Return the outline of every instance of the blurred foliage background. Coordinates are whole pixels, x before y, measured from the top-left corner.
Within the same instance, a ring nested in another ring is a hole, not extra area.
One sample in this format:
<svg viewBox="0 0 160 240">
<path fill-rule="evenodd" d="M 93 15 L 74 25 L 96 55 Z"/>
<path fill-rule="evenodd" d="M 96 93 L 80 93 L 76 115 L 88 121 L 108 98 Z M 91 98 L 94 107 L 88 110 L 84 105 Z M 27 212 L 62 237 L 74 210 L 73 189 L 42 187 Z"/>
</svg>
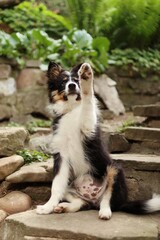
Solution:
<svg viewBox="0 0 160 240">
<path fill-rule="evenodd" d="M 159 71 L 160 61 L 160 0 L 98 0 L 43 0 L 22 1 L 19 5 L 9 8 L 0 9 L 0 55 L 16 59 L 22 67 L 27 59 L 40 59 L 44 66 L 50 60 L 56 61 L 68 67 L 82 61 L 89 61 L 97 73 L 103 73 L 109 64 L 118 66 L 129 65 L 136 71 L 144 70 L 142 71 Z"/>
</svg>

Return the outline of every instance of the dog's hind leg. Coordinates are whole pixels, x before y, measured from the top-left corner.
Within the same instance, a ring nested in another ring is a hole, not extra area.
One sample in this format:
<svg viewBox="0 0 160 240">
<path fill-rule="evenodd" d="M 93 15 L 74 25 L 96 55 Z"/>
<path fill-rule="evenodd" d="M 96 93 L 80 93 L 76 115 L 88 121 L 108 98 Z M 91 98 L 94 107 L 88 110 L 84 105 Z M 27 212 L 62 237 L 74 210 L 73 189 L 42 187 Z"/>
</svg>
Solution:
<svg viewBox="0 0 160 240">
<path fill-rule="evenodd" d="M 107 187 L 104 193 L 100 203 L 99 218 L 102 219 L 107 220 L 111 218 L 112 214 L 110 206 L 110 201 L 112 196 L 114 181 L 115 183 L 115 178 L 118 172 L 118 170 L 113 166 L 109 166 L 107 169 L 107 174 L 106 179 L 107 183 Z"/>
<path fill-rule="evenodd" d="M 68 212 L 66 213 L 72 212 L 76 212 L 80 210 L 80 209 L 86 205 L 87 205 L 87 202 L 80 198 L 71 194 L 72 193 L 67 193 L 64 198 L 65 198 L 66 201 L 69 201 L 67 202 L 63 202 L 58 204 L 58 206 L 54 208 L 54 212 L 57 213 L 61 213 Z"/>
</svg>

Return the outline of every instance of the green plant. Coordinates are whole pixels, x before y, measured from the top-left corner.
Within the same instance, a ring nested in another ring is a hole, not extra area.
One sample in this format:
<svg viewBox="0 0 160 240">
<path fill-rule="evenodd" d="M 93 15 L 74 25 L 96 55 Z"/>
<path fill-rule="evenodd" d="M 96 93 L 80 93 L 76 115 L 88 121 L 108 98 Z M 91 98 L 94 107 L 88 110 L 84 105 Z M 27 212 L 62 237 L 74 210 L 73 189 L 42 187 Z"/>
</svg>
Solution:
<svg viewBox="0 0 160 240">
<path fill-rule="evenodd" d="M 15 59 L 20 65 L 20 66 L 24 66 L 25 60 L 28 59 L 37 59 L 44 63 L 48 65 L 48 61 L 53 60 L 61 63 L 65 66 L 70 68 L 72 66 L 80 62 L 86 61 L 90 62 L 93 67 L 97 73 L 101 73 L 105 71 L 107 64 L 108 57 L 107 56 L 107 52 L 109 48 L 109 39 L 102 37 L 92 38 L 92 36 L 84 30 L 80 30 L 74 29 L 68 32 L 68 34 L 64 35 L 62 39 L 57 40 L 50 38 L 46 32 L 36 29 L 28 31 L 24 34 L 18 33 L 13 33 L 10 35 L 1 31 L 0 34 L 0 55 L 6 57 Z"/>
<path fill-rule="evenodd" d="M 108 64 L 110 65 L 119 66 L 125 68 L 125 67 L 128 68 L 128 66 L 133 70 L 141 74 L 142 77 L 145 77 L 147 73 L 152 72 L 152 73 L 160 71 L 160 53 L 158 50 L 150 49 L 146 50 L 132 49 L 123 49 L 125 50 L 117 49 L 113 49 L 109 55 L 109 59 Z"/>
<path fill-rule="evenodd" d="M 73 29 L 73 30 L 68 33 L 68 34 L 63 36 L 62 41 L 62 45 L 63 51 L 62 49 L 61 57 L 59 60 L 62 64 L 68 67 L 72 66 L 78 63 L 86 61 L 90 63 L 97 73 L 101 73 L 104 72 L 107 66 L 108 57 L 107 54 L 109 47 L 109 41 L 107 38 L 101 37 L 94 38 L 85 30 L 81 30 Z"/>
<path fill-rule="evenodd" d="M 105 10 L 103 16 L 104 21 L 102 22 L 101 31 L 102 34 L 108 36 L 111 42 L 111 48 L 124 48 L 129 47 L 145 48 L 149 47 L 158 46 L 160 43 L 159 29 L 160 27 L 160 0 L 127 0 L 123 1 L 119 0 L 106 0 L 104 8 Z"/>
<path fill-rule="evenodd" d="M 39 120 L 41 119 L 37 120 L 31 121 L 27 124 L 26 128 L 27 126 L 28 131 L 32 133 L 33 131 L 34 133 L 34 129 L 38 127 L 45 127 L 46 128 L 51 126 L 51 121 L 47 120 L 49 121 L 45 120 Z"/>
<path fill-rule="evenodd" d="M 68 8 L 68 18 L 69 18 L 71 22 L 73 27 L 75 27 L 79 29 L 84 29 L 93 36 L 95 37 L 100 35 L 101 37 L 101 28 L 102 24 L 105 20 L 104 15 L 105 10 L 104 7 L 106 0 L 89 0 L 91 1 L 85 0 L 65 0 L 66 4 Z"/>
<path fill-rule="evenodd" d="M 37 59 L 42 61 L 43 62 L 47 60 L 53 60 L 57 59 L 59 55 L 58 55 L 57 51 L 61 45 L 61 40 L 55 40 L 49 37 L 47 33 L 43 31 L 36 29 L 35 29 L 27 31 L 25 34 L 18 33 L 20 32 L 14 33 L 10 35 L 1 31 L 0 32 L 0 55 L 3 56 L 16 60 L 20 66 L 24 65 L 26 59 Z"/>
<path fill-rule="evenodd" d="M 42 30 L 46 32 L 51 36 L 55 38 L 61 37 L 63 34 L 71 28 L 71 26 L 68 20 L 62 16 L 57 14 L 52 11 L 49 11 L 44 4 L 40 3 L 40 4 L 35 3 L 35 1 L 31 0 L 33 1 L 25 1 L 20 4 L 12 9 L 0 9 L 0 14 L 1 18 L 0 23 L 7 24 L 10 28 L 12 32 L 19 32 L 23 33 L 27 31 L 27 30 L 36 29 Z"/>
<path fill-rule="evenodd" d="M 134 126 L 137 126 L 137 124 L 134 120 L 130 119 L 129 119 L 125 121 L 124 121 L 121 126 L 117 128 L 117 132 L 122 133 L 126 130 L 126 128 Z"/>
<path fill-rule="evenodd" d="M 43 153 L 38 151 L 33 150 L 35 151 L 33 151 L 25 149 L 24 150 L 20 150 L 16 152 L 16 154 L 22 156 L 24 160 L 24 163 L 27 164 L 31 163 L 32 162 L 39 162 L 46 161 L 49 157 L 49 155 Z"/>
</svg>

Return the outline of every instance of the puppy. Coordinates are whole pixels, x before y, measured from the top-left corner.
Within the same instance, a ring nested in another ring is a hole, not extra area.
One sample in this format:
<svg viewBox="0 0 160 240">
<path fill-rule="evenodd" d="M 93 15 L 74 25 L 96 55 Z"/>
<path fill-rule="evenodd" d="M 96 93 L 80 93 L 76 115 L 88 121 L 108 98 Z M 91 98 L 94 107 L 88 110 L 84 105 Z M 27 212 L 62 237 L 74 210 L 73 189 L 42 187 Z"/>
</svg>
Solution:
<svg viewBox="0 0 160 240">
<path fill-rule="evenodd" d="M 66 71 L 60 66 L 55 63 L 51 62 L 48 68 L 48 82 L 49 98 L 57 117 L 55 119 L 53 125 L 53 137 L 51 142 L 54 160 L 53 177 L 51 192 L 51 196 L 48 202 L 44 205 L 37 206 L 37 214 L 48 214 L 52 212 L 58 213 L 67 212 L 76 212 L 83 208 L 99 208 L 99 219 L 110 219 L 113 211 L 124 211 L 129 213 L 140 214 L 148 213 L 160 210 L 160 195 L 155 195 L 151 200 L 128 202 L 127 197 L 127 188 L 123 170 L 112 160 L 103 144 L 100 133 L 99 122 L 99 112 L 94 95 L 93 84 L 93 72 L 91 66 L 87 63 L 80 64 L 72 69 L 71 72 Z"/>
</svg>

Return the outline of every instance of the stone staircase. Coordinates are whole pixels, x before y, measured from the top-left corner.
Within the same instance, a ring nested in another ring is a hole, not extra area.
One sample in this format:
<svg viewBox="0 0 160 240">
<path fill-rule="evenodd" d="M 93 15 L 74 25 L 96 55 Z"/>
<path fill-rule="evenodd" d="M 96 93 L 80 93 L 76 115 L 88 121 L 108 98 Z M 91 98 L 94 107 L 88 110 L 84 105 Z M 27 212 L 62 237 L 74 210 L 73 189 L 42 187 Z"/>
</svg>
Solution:
<svg viewBox="0 0 160 240">
<path fill-rule="evenodd" d="M 143 216 L 135 216 L 130 214 L 118 213 L 113 213 L 111 220 L 107 221 L 98 220 L 98 211 L 83 211 L 72 214 L 52 214 L 44 216 L 45 215 L 36 215 L 35 210 L 31 210 L 29 211 L 11 215 L 5 219 L 0 228 L 0 240 L 71 240 L 77 239 L 78 240 L 96 240 L 103 239 L 107 240 L 111 239 L 118 240 L 139 240 L 143 239 L 150 240 L 160 240 L 160 213 Z M 150 105 L 148 106 L 136 106 L 133 110 L 135 115 L 146 117 L 146 119 L 141 127 L 130 127 L 126 129 L 123 135 L 115 133 L 111 133 L 109 134 L 103 133 L 103 137 L 112 152 L 111 156 L 115 161 L 123 166 L 127 180 L 127 184 L 129 189 L 129 196 L 130 200 L 150 198 L 154 192 L 160 194 L 160 130 L 159 126 L 160 118 L 160 105 Z M 21 174 L 21 189 L 25 192 L 27 188 L 27 194 L 31 196 L 36 202 L 41 195 L 44 200 L 46 194 L 48 198 L 50 193 L 51 192 L 44 190 L 44 184 L 45 180 L 42 181 L 40 169 L 43 169 L 43 179 L 50 179 L 50 174 L 51 164 L 51 159 L 49 162 L 44 164 L 34 163 L 32 168 L 26 172 L 23 165 L 19 171 Z M 29 187 L 30 183 L 23 189 L 22 185 L 31 174 L 34 173 L 33 183 L 35 179 L 40 182 L 43 186 L 41 194 L 33 194 L 33 192 L 38 193 L 35 187 L 40 188 L 34 185 Z M 17 171 L 6 178 L 12 183 L 17 184 L 16 176 L 19 176 Z M 23 182 L 23 172 L 25 172 Z M 38 166 L 39 171 L 36 171 Z"/>
</svg>

